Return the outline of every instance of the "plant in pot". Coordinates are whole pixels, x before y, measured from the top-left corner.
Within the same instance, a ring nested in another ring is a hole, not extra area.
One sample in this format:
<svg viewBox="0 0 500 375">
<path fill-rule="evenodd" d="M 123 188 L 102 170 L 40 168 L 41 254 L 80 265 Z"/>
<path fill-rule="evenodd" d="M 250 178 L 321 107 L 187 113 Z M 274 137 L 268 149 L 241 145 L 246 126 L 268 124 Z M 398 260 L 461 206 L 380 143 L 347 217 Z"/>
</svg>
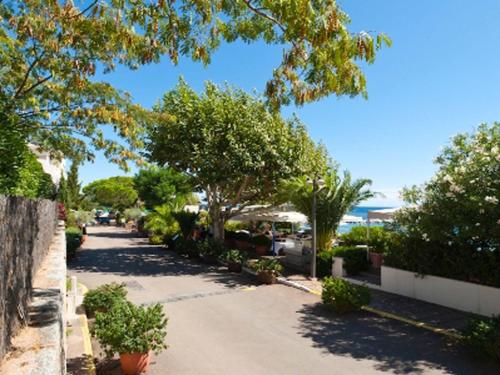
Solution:
<svg viewBox="0 0 500 375">
<path fill-rule="evenodd" d="M 198 248 L 202 259 L 204 263 L 211 264 L 216 264 L 219 256 L 224 250 L 224 245 L 219 241 L 215 239 L 210 238 L 198 243 Z"/>
<path fill-rule="evenodd" d="M 197 242 L 189 239 L 188 240 L 182 239 L 184 238 L 179 238 L 175 243 L 175 248 L 179 253 L 180 254 L 184 254 L 193 259 L 198 258 L 200 254 Z"/>
<path fill-rule="evenodd" d="M 111 283 L 102 285 L 94 289 L 90 290 L 86 293 L 83 301 L 83 305 L 88 316 L 93 317 L 96 312 L 107 312 L 114 304 L 122 302 L 126 300 L 127 291 L 124 284 Z"/>
<path fill-rule="evenodd" d="M 236 232 L 234 235 L 234 240 L 236 248 L 240 250 L 247 250 L 249 249 L 251 245 L 250 240 L 250 236 L 248 233 L 240 231 L 241 232 Z"/>
<path fill-rule="evenodd" d="M 92 333 L 97 339 L 107 356 L 111 357 L 117 352 L 120 356 L 120 362 L 123 373 L 127 375 L 136 375 L 147 371 L 152 351 L 158 353 L 167 347 L 165 343 L 167 321 L 161 304 L 156 304 L 148 307 L 135 305 L 128 301 L 124 301 L 114 305 L 105 313 L 97 313 L 95 323 L 92 329 Z"/>
<path fill-rule="evenodd" d="M 235 249 L 231 249 L 221 254 L 220 259 L 223 262 L 227 265 L 229 272 L 236 272 L 238 273 L 242 271 L 242 267 L 245 262 L 247 258 L 247 254 L 240 250 Z"/>
<path fill-rule="evenodd" d="M 232 248 L 236 246 L 235 241 L 236 232 L 230 230 L 226 230 L 224 236 L 224 245 L 229 248 Z"/>
<path fill-rule="evenodd" d="M 371 264 L 373 268 L 381 268 L 383 261 L 383 254 L 381 250 L 377 248 L 374 248 L 370 247 L 369 250 L 369 257 Z"/>
<path fill-rule="evenodd" d="M 277 259 L 262 258 L 252 264 L 252 268 L 257 272 L 257 277 L 260 282 L 266 284 L 273 284 L 277 282 L 277 276 L 283 271 L 283 267 Z"/>
<path fill-rule="evenodd" d="M 254 245 L 256 253 L 259 255 L 266 255 L 269 251 L 272 244 L 272 240 L 268 237 L 265 235 L 257 235 L 252 238 L 252 244 Z"/>
</svg>

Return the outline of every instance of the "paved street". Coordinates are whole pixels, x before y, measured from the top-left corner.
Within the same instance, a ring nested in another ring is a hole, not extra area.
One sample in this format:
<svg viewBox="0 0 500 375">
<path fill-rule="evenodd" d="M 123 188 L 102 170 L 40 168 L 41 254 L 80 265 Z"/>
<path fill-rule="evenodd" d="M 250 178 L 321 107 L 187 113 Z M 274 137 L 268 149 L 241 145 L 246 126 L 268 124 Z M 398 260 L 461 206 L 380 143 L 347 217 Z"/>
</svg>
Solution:
<svg viewBox="0 0 500 375">
<path fill-rule="evenodd" d="M 126 283 L 130 299 L 137 303 L 160 302 L 164 304 L 169 320 L 167 340 L 169 349 L 154 358 L 149 374 L 323 374 L 369 374 L 378 372 L 428 374 L 499 374 L 499 368 L 473 361 L 462 351 L 436 334 L 365 313 L 360 313 L 340 317 L 322 308 L 318 297 L 283 285 L 258 286 L 250 276 L 228 274 L 223 268 L 211 267 L 181 258 L 163 248 L 148 245 L 146 239 L 133 238 L 126 230 L 111 227 L 89 227 L 89 238 L 84 247 L 69 265 L 69 272 L 90 288 L 113 281 Z"/>
</svg>

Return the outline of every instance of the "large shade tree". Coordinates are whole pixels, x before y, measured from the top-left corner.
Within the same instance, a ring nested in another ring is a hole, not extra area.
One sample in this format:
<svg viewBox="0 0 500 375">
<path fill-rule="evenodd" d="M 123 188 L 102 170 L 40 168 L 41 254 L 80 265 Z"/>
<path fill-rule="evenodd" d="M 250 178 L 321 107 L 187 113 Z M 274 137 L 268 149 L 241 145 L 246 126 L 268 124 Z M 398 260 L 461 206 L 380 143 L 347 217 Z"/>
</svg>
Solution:
<svg viewBox="0 0 500 375">
<path fill-rule="evenodd" d="M 281 1 L 253 0 L 228 1 L 224 0 L 175 1 L 161 0 L 90 0 L 86 1 L 34 0 L 0 0 L 0 132 L 0 165 L 0 169 L 13 176 L 6 183 L 14 184 L 26 141 L 32 141 L 51 151 L 58 150 L 69 156 L 77 154 L 91 159 L 95 150 L 103 150 L 109 159 L 126 168 L 128 160 L 135 158 L 134 148 L 140 146 L 140 128 L 148 120 L 147 111 L 134 104 L 129 95 L 94 77 L 97 71 L 111 72 L 120 64 L 134 69 L 143 64 L 158 62 L 163 55 L 176 64 L 182 55 L 208 64 L 213 51 L 223 42 L 262 40 L 270 44 L 279 44 L 283 49 L 283 59 L 273 72 L 265 91 L 273 107 L 293 101 L 299 105 L 331 94 L 344 95 L 366 94 L 364 76 L 358 63 L 373 63 L 378 48 L 389 41 L 383 34 L 373 35 L 365 32 L 353 33 L 348 30 L 349 18 L 334 1 L 298 0 Z M 127 142 L 118 141 L 113 137 L 105 137 L 104 125 L 109 126 Z"/>
<path fill-rule="evenodd" d="M 227 87 L 219 87 L 211 83 L 206 84 L 205 92 L 199 95 L 181 81 L 174 90 L 167 92 L 156 108 L 158 122 L 150 127 L 146 146 L 151 160 L 190 175 L 199 188 L 205 192 L 215 236 L 219 238 L 223 237 L 223 223 L 246 205 L 268 199 L 275 193 L 277 184 L 280 179 L 321 168 L 327 163 L 324 149 L 316 146 L 307 135 L 303 126 L 295 119 L 286 122 L 278 113 L 271 113 L 267 110 L 264 102 L 238 89 Z"/>
<path fill-rule="evenodd" d="M 331 242 L 335 235 L 341 220 L 344 215 L 361 202 L 374 196 L 374 194 L 369 188 L 371 181 L 367 179 L 361 179 L 353 180 L 350 173 L 346 171 L 341 176 L 336 168 L 331 167 L 324 174 L 315 176 L 320 178 L 323 182 L 322 186 L 319 186 L 316 195 L 317 204 L 316 208 L 317 230 L 317 242 L 319 250 L 326 250 L 331 246 Z M 308 217 L 310 223 L 312 220 L 313 185 L 310 180 L 311 176 L 305 176 L 296 177 L 283 181 L 281 187 L 281 191 L 279 195 L 282 200 L 291 202 L 295 207 L 299 211 Z"/>
<path fill-rule="evenodd" d="M 105 179 L 102 179 L 94 181 L 83 188 L 83 193 L 86 199 L 97 204 L 102 207 L 106 207 L 115 209 L 121 211 L 134 205 L 138 198 L 137 190 L 135 190 L 133 178 L 131 177 L 116 176 Z"/>
</svg>

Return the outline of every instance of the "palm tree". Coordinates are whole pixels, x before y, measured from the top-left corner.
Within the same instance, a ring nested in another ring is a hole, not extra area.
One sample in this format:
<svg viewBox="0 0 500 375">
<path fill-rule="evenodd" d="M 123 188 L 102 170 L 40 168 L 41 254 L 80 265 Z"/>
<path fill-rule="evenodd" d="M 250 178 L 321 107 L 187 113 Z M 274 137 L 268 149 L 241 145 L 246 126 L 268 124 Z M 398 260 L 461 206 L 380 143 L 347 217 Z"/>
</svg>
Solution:
<svg viewBox="0 0 500 375">
<path fill-rule="evenodd" d="M 371 180 L 367 179 L 359 179 L 353 181 L 351 175 L 348 171 L 344 171 L 343 179 L 338 175 L 337 170 L 330 168 L 323 177 L 324 184 L 317 192 L 317 206 L 316 210 L 317 232 L 317 242 L 319 250 L 326 250 L 331 246 L 331 242 L 335 234 L 343 216 L 359 203 L 376 195 L 368 188 L 371 184 Z M 283 183 L 283 197 L 292 203 L 296 209 L 308 217 L 309 221 L 312 222 L 312 212 L 313 186 L 309 182 L 307 176 L 302 176 L 288 180 Z"/>
</svg>

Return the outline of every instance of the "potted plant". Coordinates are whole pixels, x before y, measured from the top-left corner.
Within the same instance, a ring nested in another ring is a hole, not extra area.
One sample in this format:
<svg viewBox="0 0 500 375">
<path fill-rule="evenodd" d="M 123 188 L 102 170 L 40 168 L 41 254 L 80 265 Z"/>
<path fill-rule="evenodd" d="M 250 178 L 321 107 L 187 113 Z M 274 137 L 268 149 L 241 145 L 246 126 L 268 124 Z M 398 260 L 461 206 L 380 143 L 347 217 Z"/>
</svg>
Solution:
<svg viewBox="0 0 500 375">
<path fill-rule="evenodd" d="M 257 235 L 252 238 L 252 243 L 255 247 L 255 250 L 258 255 L 266 255 L 269 251 L 272 244 L 272 240 L 268 237 L 265 235 Z"/>
<path fill-rule="evenodd" d="M 277 259 L 266 258 L 262 258 L 257 261 L 253 263 L 252 267 L 257 273 L 257 277 L 260 282 L 266 284 L 275 284 L 277 281 L 277 276 L 283 271 L 283 267 Z"/>
<path fill-rule="evenodd" d="M 219 256 L 224 251 L 224 247 L 222 243 L 214 239 L 209 238 L 205 240 L 198 243 L 198 247 L 202 261 L 208 264 L 216 264 Z"/>
<path fill-rule="evenodd" d="M 370 248 L 369 253 L 369 258 L 373 268 L 381 268 L 383 261 L 383 256 L 382 252 L 379 252 L 379 250 L 375 248 Z"/>
<path fill-rule="evenodd" d="M 226 230 L 224 236 L 224 245 L 229 248 L 232 248 L 236 246 L 235 241 L 236 232 L 230 230 Z"/>
<path fill-rule="evenodd" d="M 234 235 L 235 246 L 240 250 L 248 250 L 250 247 L 250 236 L 247 232 L 239 231 L 241 232 L 236 232 Z"/>
<path fill-rule="evenodd" d="M 232 249 L 222 253 L 219 259 L 227 265 L 229 272 L 236 272 L 238 273 L 242 271 L 242 267 L 247 258 L 247 254 L 244 252 L 236 249 Z"/>
<path fill-rule="evenodd" d="M 114 304 L 122 302 L 126 300 L 127 291 L 124 283 L 118 284 L 113 282 L 113 283 L 102 285 L 94 289 L 90 290 L 86 293 L 83 301 L 83 305 L 87 314 L 90 318 L 94 317 L 96 312 L 107 312 Z"/>
<path fill-rule="evenodd" d="M 115 304 L 107 313 L 97 313 L 95 323 L 92 329 L 92 333 L 97 339 L 107 356 L 111 357 L 117 352 L 120 356 L 120 362 L 123 373 L 127 375 L 136 375 L 147 371 L 152 351 L 157 353 L 166 348 L 165 342 L 167 321 L 161 304 L 157 304 L 147 307 L 135 305 L 128 301 Z"/>
</svg>

